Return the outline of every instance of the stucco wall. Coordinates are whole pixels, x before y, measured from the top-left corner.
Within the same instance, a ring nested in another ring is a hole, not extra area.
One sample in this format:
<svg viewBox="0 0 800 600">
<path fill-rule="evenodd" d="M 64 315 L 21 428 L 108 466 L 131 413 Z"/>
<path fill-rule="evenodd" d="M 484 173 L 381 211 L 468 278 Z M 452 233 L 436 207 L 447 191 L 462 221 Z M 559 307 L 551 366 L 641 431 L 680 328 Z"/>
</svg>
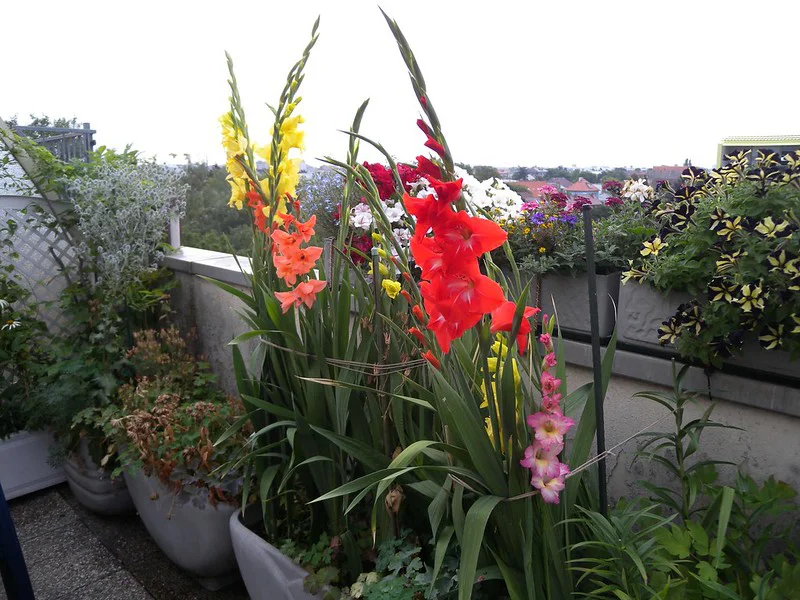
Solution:
<svg viewBox="0 0 800 600">
<path fill-rule="evenodd" d="M 707 429 L 703 435 L 698 458 L 732 461 L 759 481 L 772 475 L 800 490 L 800 418 L 719 399 L 712 414 L 712 420 L 743 429 Z M 645 381 L 614 375 L 605 400 L 606 446 L 610 448 L 658 421 L 649 431 L 670 432 L 674 426 L 674 419 L 665 408 L 650 400 L 632 397 L 635 393 L 647 390 L 667 392 L 672 390 Z M 633 462 L 633 457 L 639 440 L 632 440 L 616 451 L 608 461 L 609 485 L 609 496 L 614 499 L 638 494 L 635 480 L 642 479 L 662 483 L 669 483 L 664 467 L 641 460 Z M 592 370 L 572 365 L 568 370 L 568 386 L 573 389 L 592 380 Z M 686 411 L 685 422 L 700 416 L 710 403 L 706 399 L 698 395 L 697 404 Z M 720 481 L 731 482 L 735 479 L 736 467 L 719 466 Z"/>
</svg>

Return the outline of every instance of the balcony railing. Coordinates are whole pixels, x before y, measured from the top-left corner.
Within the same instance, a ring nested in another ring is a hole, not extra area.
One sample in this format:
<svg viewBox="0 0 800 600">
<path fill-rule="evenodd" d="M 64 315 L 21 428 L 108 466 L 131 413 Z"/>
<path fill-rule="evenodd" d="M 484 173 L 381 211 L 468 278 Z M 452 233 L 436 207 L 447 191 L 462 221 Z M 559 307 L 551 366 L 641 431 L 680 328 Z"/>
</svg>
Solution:
<svg viewBox="0 0 800 600">
<path fill-rule="evenodd" d="M 74 160 L 81 160 L 88 161 L 95 144 L 94 135 L 96 131 L 90 128 L 90 123 L 84 123 L 82 128 L 67 128 L 24 126 L 13 126 L 14 131 L 31 138 L 44 147 L 60 160 L 67 162 Z"/>
</svg>

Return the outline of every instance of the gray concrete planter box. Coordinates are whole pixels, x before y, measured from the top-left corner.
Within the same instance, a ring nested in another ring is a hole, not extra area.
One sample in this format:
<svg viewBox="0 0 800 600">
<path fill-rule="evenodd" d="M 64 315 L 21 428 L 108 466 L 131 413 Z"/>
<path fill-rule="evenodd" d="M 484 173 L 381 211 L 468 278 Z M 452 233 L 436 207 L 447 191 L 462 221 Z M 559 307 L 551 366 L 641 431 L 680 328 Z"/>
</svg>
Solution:
<svg viewBox="0 0 800 600">
<path fill-rule="evenodd" d="M 315 600 L 321 597 L 308 594 L 303 587 L 304 580 L 308 573 L 302 568 L 246 526 L 241 519 L 241 511 L 237 511 L 230 518 L 230 533 L 239 569 L 251 600 Z M 251 512 L 257 514 L 257 508 Z"/>
<path fill-rule="evenodd" d="M 122 476 L 112 478 L 95 464 L 90 455 L 86 442 L 82 440 L 77 453 L 69 458 L 64 465 L 68 483 L 73 494 L 79 503 L 93 512 L 105 515 L 123 515 L 135 512 L 135 507 Z"/>
<path fill-rule="evenodd" d="M 200 578 L 200 583 L 210 589 L 219 589 L 233 580 L 231 574 L 237 568 L 229 528 L 230 517 L 237 510 L 236 506 L 220 503 L 213 507 L 207 499 L 207 490 L 187 486 L 178 494 L 169 490 L 155 477 L 146 475 L 141 471 L 125 472 L 125 479 L 133 502 L 148 532 L 160 548 L 175 564 Z"/>
<path fill-rule="evenodd" d="M 676 312 L 679 305 L 693 299 L 692 295 L 682 292 L 661 293 L 650 286 L 636 283 L 621 286 L 620 295 L 618 323 L 618 341 L 640 347 L 669 352 L 677 356 L 677 352 L 669 346 L 662 346 L 657 343 L 659 326 Z M 743 367 L 796 378 L 800 377 L 800 361 L 790 361 L 788 353 L 778 350 L 765 350 L 759 344 L 755 335 L 748 332 L 745 338 L 742 354 L 725 361 L 726 365 Z"/>
<path fill-rule="evenodd" d="M 553 299 L 558 312 L 559 324 L 562 329 L 588 334 L 592 333 L 589 311 L 588 278 L 586 272 L 567 275 L 548 274 L 543 277 L 541 293 L 541 307 L 544 312 L 552 315 L 554 311 Z M 615 322 L 615 306 L 618 302 L 620 285 L 620 277 L 618 273 L 596 276 L 598 300 L 599 329 L 601 337 L 607 337 L 612 334 Z M 535 298 L 536 279 L 531 282 L 531 297 Z"/>
<path fill-rule="evenodd" d="M 10 500 L 57 484 L 65 481 L 66 476 L 63 468 L 54 468 L 48 464 L 49 449 L 55 443 L 51 434 L 43 431 L 29 432 L 24 431 L 13 434 L 7 439 L 0 442 L 0 479 L 6 498 Z"/>
</svg>

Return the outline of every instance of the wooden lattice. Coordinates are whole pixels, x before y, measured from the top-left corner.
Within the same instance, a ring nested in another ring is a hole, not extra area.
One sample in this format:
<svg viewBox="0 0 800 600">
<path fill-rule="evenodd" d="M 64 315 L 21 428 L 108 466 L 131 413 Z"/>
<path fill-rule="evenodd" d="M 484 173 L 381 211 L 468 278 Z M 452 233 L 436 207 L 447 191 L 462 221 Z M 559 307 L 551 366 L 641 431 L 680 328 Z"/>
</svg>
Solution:
<svg viewBox="0 0 800 600">
<path fill-rule="evenodd" d="M 0 222 L 4 223 L 12 219 L 19 225 L 12 237 L 12 251 L 0 249 L 0 264 L 12 263 L 15 268 L 12 275 L 20 285 L 31 292 L 33 301 L 37 307 L 38 317 L 45 322 L 51 332 L 58 332 L 68 328 L 69 322 L 58 306 L 59 296 L 67 284 L 61 266 L 69 268 L 75 264 L 77 259 L 74 250 L 64 237 L 42 224 L 49 214 L 47 207 L 42 207 L 42 199 L 0 196 Z M 63 209 L 63 206 L 54 206 L 55 210 Z"/>
</svg>

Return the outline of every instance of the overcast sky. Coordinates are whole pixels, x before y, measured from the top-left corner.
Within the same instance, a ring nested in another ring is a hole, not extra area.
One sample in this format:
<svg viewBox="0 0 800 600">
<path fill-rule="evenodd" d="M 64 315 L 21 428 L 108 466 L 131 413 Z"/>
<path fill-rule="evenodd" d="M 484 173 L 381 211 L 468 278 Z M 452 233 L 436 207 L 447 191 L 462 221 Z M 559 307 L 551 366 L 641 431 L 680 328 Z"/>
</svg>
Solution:
<svg viewBox="0 0 800 600">
<path fill-rule="evenodd" d="M 697 165 L 713 166 L 718 142 L 725 136 L 798 134 L 797 24 L 800 20 L 800 1 L 704 0 L 617 1 L 495 0 L 488 1 L 384 0 L 380 5 L 400 24 L 417 57 L 455 159 L 468 164 L 566 166 L 680 164 L 688 157 Z M 126 144 L 166 162 L 179 162 L 186 153 L 195 161 L 221 162 L 217 117 L 228 108 L 224 50 L 233 56 L 252 135 L 266 141 L 270 119 L 265 103 L 276 103 L 287 71 L 302 52 L 317 14 L 321 15 L 320 39 L 309 61 L 300 110 L 306 118 L 306 161 L 326 155 L 344 157 L 347 140 L 337 129 L 347 129 L 360 102 L 371 99 L 361 132 L 379 141 L 399 160 L 410 160 L 424 151 L 424 138 L 413 124 L 420 113 L 397 48 L 374 0 L 185 2 L 174 0 L 118 2 L 6 0 L 0 3 L 4 56 L 0 76 L 0 115 L 26 118 L 30 113 L 75 117 L 96 129 L 98 143 L 121 149 Z"/>
</svg>

